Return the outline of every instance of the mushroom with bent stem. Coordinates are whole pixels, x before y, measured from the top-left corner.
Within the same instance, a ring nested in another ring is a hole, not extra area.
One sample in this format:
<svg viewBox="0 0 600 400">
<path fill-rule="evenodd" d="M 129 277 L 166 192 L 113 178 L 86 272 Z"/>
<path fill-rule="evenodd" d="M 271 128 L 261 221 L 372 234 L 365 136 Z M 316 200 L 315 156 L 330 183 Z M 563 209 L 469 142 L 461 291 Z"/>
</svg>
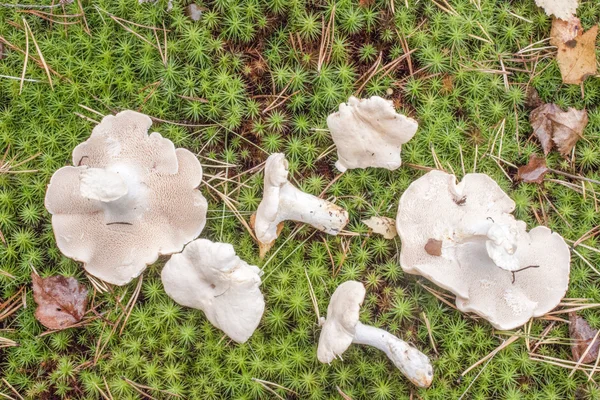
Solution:
<svg viewBox="0 0 600 400">
<path fill-rule="evenodd" d="M 317 353 L 318 360 L 323 363 L 330 363 L 336 358 L 341 358 L 341 354 L 345 352 L 352 343 L 368 345 L 375 347 L 384 352 L 399 370 L 414 384 L 420 387 L 430 387 L 433 377 L 433 368 L 428 357 L 424 354 L 404 341 L 382 329 L 362 324 L 359 320 L 359 311 L 365 296 L 365 289 L 361 282 L 347 281 L 338 286 L 331 298 L 327 311 L 327 318 L 320 321 L 323 327 L 320 335 Z"/>
<path fill-rule="evenodd" d="M 258 208 L 255 219 L 254 224 L 257 239 L 264 244 L 271 244 L 278 237 L 278 226 L 282 221 L 291 220 L 308 224 L 323 232 L 334 235 L 338 234 L 348 222 L 348 214 L 346 210 L 330 202 L 304 192 L 297 188 L 288 181 L 288 163 L 283 153 L 275 153 L 268 157 L 265 165 L 263 198 Z"/>
<path fill-rule="evenodd" d="M 488 320 L 496 329 L 509 330 L 525 324 L 530 318 L 544 315 L 558 305 L 568 288 L 570 265 L 570 251 L 562 237 L 544 226 L 538 226 L 527 232 L 525 222 L 516 220 L 512 213 L 516 205 L 505 192 L 486 174 L 467 174 L 458 185 L 454 176 L 435 169 L 413 182 L 401 196 L 396 223 L 402 244 L 400 259 L 402 269 L 407 272 L 421 275 L 455 294 L 457 307 L 464 312 L 473 312 Z"/>
</svg>

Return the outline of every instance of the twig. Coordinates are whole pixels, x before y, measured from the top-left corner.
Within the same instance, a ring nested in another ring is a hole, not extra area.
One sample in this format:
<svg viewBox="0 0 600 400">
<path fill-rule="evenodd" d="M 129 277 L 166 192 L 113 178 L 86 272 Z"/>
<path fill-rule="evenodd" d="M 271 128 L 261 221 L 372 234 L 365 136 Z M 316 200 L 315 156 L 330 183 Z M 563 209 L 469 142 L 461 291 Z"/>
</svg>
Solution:
<svg viewBox="0 0 600 400">
<path fill-rule="evenodd" d="M 487 355 L 467 369 L 460 376 L 464 376 L 470 371 L 474 368 L 487 360 L 492 358 L 499 352 L 514 342 L 519 339 L 519 335 L 515 335 L 510 338 L 506 340 L 499 346 Z"/>
</svg>

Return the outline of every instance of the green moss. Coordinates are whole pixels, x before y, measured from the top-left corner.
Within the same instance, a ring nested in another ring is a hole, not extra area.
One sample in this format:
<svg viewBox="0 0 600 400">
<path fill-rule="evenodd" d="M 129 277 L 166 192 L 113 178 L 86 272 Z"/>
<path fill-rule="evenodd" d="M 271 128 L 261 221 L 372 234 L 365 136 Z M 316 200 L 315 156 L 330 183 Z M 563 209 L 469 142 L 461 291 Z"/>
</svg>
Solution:
<svg viewBox="0 0 600 400">
<path fill-rule="evenodd" d="M 7 299 L 28 283 L 32 265 L 43 274 L 60 273 L 87 281 L 81 267 L 58 252 L 44 204 L 44 191 L 53 171 L 71 162 L 71 149 L 88 137 L 99 115 L 132 108 L 167 121 L 153 127 L 177 145 L 201 153 L 206 174 L 218 175 L 218 161 L 231 162 L 230 177 L 262 163 L 269 152 L 286 152 L 293 180 L 305 191 L 319 195 L 337 175 L 334 152 L 324 119 L 363 84 L 361 96 L 378 95 L 394 100 L 396 107 L 421 122 L 417 136 L 402 149 L 404 165 L 394 172 L 378 169 L 347 171 L 325 192 L 350 211 L 352 237 L 332 237 L 304 228 L 286 242 L 295 226 L 289 222 L 266 260 L 259 260 L 257 247 L 240 221 L 206 186 L 201 187 L 211 207 L 203 237 L 231 242 L 241 257 L 264 268 L 265 315 L 255 335 L 244 346 L 231 342 L 198 311 L 177 306 L 164 292 L 159 275 L 165 259 L 147 269 L 139 298 L 122 333 L 112 327 L 122 313 L 117 298 L 126 305 L 135 284 L 94 295 L 94 304 L 99 317 L 80 328 L 39 336 L 45 330 L 35 319 L 32 295 L 27 294 L 27 306 L 1 322 L 2 334 L 20 345 L 0 350 L 0 370 L 24 398 L 104 398 L 107 391 L 120 400 L 143 398 L 130 382 L 154 388 L 145 390 L 155 398 L 169 398 L 162 389 L 189 399 L 269 398 L 272 394 L 253 378 L 270 381 L 295 391 L 298 398 L 338 398 L 337 386 L 352 398 L 395 399 L 426 399 L 471 398 L 539 399 L 598 398 L 598 389 L 586 376 L 530 359 L 522 338 L 459 380 L 461 373 L 502 343 L 487 322 L 474 320 L 450 308 L 419 285 L 434 285 L 404 273 L 396 261 L 400 243 L 372 235 L 360 221 L 374 215 L 395 216 L 399 194 L 424 172 L 417 167 L 435 167 L 435 158 L 460 177 L 474 170 L 491 175 L 516 202 L 515 215 L 532 226 L 542 222 L 574 241 L 599 223 L 593 184 L 585 184 L 586 195 L 553 181 L 538 185 L 515 182 L 516 170 L 500 161 L 503 171 L 490 155 L 520 166 L 533 154 L 543 154 L 528 124 L 527 87 L 535 88 L 543 100 L 565 107 L 588 108 L 589 124 L 571 163 L 552 153 L 548 158 L 549 167 L 599 180 L 600 81 L 590 77 L 581 87 L 562 85 L 557 63 L 549 57 L 536 60 L 534 76 L 508 55 L 549 36 L 550 19 L 531 2 L 483 1 L 480 12 L 470 0 L 449 1 L 457 15 L 451 15 L 431 2 L 395 1 L 393 14 L 388 1 L 377 0 L 367 7 L 350 0 L 336 1 L 334 35 L 324 61 L 320 55 L 322 28 L 328 24 L 334 3 L 299 0 L 218 0 L 197 2 L 206 9 L 197 23 L 185 16 L 185 4 L 176 0 L 168 13 L 166 0 L 147 3 L 103 0 L 83 5 L 89 34 L 80 16 L 66 17 L 67 26 L 19 10 L 0 6 L 0 36 L 25 51 L 22 17 L 26 17 L 49 67 L 55 72 L 51 89 L 44 69 L 30 59 L 20 93 L 24 54 L 5 45 L 0 65 L 0 76 L 0 152 L 20 160 L 40 154 L 19 168 L 38 172 L 0 175 L 0 229 L 6 241 L 0 248 L 0 298 Z M 306 275 L 311 281 L 322 315 L 335 286 L 347 279 L 361 280 L 369 289 L 360 319 L 408 339 L 433 357 L 436 378 L 428 390 L 413 388 L 378 350 L 352 346 L 341 360 L 325 366 L 316 361 L 317 323 Z M 231 182 L 223 184 L 246 220 L 256 209 L 262 194 L 261 173 L 241 175 L 242 188 Z M 568 296 L 600 299 L 598 274 L 574 254 Z M 403 40 L 414 53 L 395 68 L 364 80 L 381 55 L 381 67 L 404 55 Z M 600 7 L 588 0 L 577 9 L 585 29 L 598 21 Z M 546 356 L 569 358 L 568 346 L 544 344 L 537 350 Z M 600 261 L 599 254 L 581 247 L 576 250 L 595 267 Z M 567 338 L 566 325 L 559 323 L 547 333 L 549 338 Z M 503 56 L 509 86 L 506 90 L 503 76 L 484 71 L 502 69 L 497 58 Z M 594 309 L 583 312 L 593 326 L 600 327 L 599 315 Z M 531 335 L 541 335 L 549 321 L 534 321 Z M 76 3 L 65 6 L 66 16 L 81 13 Z M 564 182 L 582 184 L 560 175 L 547 175 Z M 270 385 L 281 397 L 292 397 L 291 393 Z M 585 244 L 597 249 L 599 240 L 591 237 Z M 115 16 L 137 35 L 127 31 L 110 16 Z M 439 354 L 432 352 L 430 333 Z M 30 56 L 38 57 L 30 41 Z"/>
</svg>

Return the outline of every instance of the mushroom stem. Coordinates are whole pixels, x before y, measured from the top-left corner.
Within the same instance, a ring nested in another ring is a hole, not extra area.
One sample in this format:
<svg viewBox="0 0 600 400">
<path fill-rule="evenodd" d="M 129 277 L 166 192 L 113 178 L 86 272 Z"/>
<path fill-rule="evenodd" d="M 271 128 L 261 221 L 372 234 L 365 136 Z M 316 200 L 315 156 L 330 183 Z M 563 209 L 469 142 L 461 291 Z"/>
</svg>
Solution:
<svg viewBox="0 0 600 400">
<path fill-rule="evenodd" d="M 107 225 L 112 225 L 116 223 L 130 225 L 139 218 L 147 207 L 147 196 L 148 188 L 146 184 L 141 181 L 136 170 L 125 164 L 115 164 L 107 168 L 85 168 L 80 173 L 80 194 L 87 199 L 99 201 L 101 206 L 104 210 L 104 218 Z"/>
<path fill-rule="evenodd" d="M 127 184 L 118 172 L 110 171 L 104 168 L 86 168 L 81 171 L 80 176 L 80 192 L 83 197 L 104 202 L 109 202 L 117 200 L 127 194 L 128 190 Z"/>
<path fill-rule="evenodd" d="M 420 387 L 429 387 L 432 381 L 433 375 L 433 369 L 429 359 L 426 355 L 402 340 L 384 330 L 357 322 L 355 329 L 355 335 L 352 342 L 358 344 L 362 344 L 372 346 L 386 353 L 388 357 L 401 372 L 414 384 Z"/>
<path fill-rule="evenodd" d="M 348 214 L 344 209 L 330 202 L 300 190 L 289 183 L 287 183 L 281 187 L 280 192 L 279 221 L 292 220 L 305 223 L 310 225 L 321 231 L 334 235 L 341 231 L 348 221 Z"/>
<path fill-rule="evenodd" d="M 471 225 L 458 234 L 459 242 L 468 241 L 470 237 L 483 236 L 487 238 L 485 243 L 487 254 L 498 267 L 509 271 L 513 271 L 517 270 L 521 267 L 516 254 L 518 238 L 517 237 L 517 231 L 509 224 L 502 222 L 496 222 L 491 217 Z"/>
</svg>

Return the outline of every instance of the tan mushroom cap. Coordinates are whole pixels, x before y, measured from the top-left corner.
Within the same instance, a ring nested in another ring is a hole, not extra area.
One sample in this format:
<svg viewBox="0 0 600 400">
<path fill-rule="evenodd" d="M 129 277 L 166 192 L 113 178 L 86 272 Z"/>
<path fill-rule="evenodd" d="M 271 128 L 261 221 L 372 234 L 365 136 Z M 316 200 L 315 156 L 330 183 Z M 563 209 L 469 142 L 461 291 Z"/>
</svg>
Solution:
<svg viewBox="0 0 600 400">
<path fill-rule="evenodd" d="M 337 148 L 338 156 L 336 166 L 342 173 L 347 169 L 374 167 L 380 167 L 395 171 L 401 164 L 401 145 L 409 141 L 414 136 L 419 124 L 414 120 L 396 112 L 392 102 L 377 96 L 366 99 L 361 99 L 351 96 L 347 103 L 340 104 L 339 111 L 328 116 L 327 124 Z"/>
<path fill-rule="evenodd" d="M 473 312 L 485 318 L 498 329 L 512 329 L 522 325 L 532 317 L 541 316 L 556 307 L 566 292 L 568 286 L 570 265 L 570 251 L 561 236 L 544 227 L 536 227 L 527 233 L 524 221 L 516 221 L 510 213 L 514 210 L 514 203 L 491 178 L 484 174 L 467 174 L 457 186 L 455 176 L 439 171 L 431 171 L 412 183 L 401 197 L 397 217 L 397 229 L 402 241 L 401 266 L 406 272 L 421 275 L 455 294 L 457 307 L 463 312 Z M 488 219 L 511 226 L 516 230 L 517 247 L 515 255 L 521 268 L 532 266 L 538 266 L 518 272 L 514 284 L 512 272 L 498 267 L 487 252 L 485 236 L 465 236 L 464 240 L 452 243 L 452 239 L 469 232 L 469 227 Z M 437 256 L 430 246 L 432 240 L 442 244 Z"/>
<path fill-rule="evenodd" d="M 54 174 L 47 189 L 45 204 L 52 217 L 52 223 L 58 247 L 66 256 L 82 262 L 87 272 L 107 282 L 118 285 L 124 285 L 140 274 L 148 265 L 154 263 L 159 256 L 181 251 L 183 245 L 197 237 L 203 229 L 206 220 L 207 202 L 197 188 L 202 181 L 202 168 L 196 157 L 186 149 L 175 149 L 172 143 L 157 133 L 146 134 L 152 122 L 147 116 L 133 111 L 125 111 L 113 116 L 107 116 L 94 129 L 90 138 L 75 148 L 73 155 L 74 167 L 63 167 Z M 104 169 L 119 174 L 128 185 L 127 194 L 110 203 L 83 196 L 80 189 L 82 173 L 92 168 Z"/>
<path fill-rule="evenodd" d="M 197 239 L 188 244 L 182 253 L 173 255 L 164 267 L 161 276 L 166 293 L 179 304 L 204 311 L 207 318 L 214 326 L 220 329 L 236 342 L 243 343 L 248 340 L 259 324 L 265 308 L 264 298 L 259 287 L 261 283 L 259 268 L 248 264 L 236 255 L 232 245 L 223 243 L 214 243 L 205 239 Z"/>
<path fill-rule="evenodd" d="M 355 328 L 359 320 L 360 308 L 363 302 L 366 292 L 362 283 L 354 281 L 347 281 L 338 286 L 331 298 L 327 311 L 327 317 L 323 325 L 318 344 L 317 355 L 318 360 L 323 363 L 330 363 L 337 357 L 344 353 L 352 343 L 355 335 Z"/>
</svg>

